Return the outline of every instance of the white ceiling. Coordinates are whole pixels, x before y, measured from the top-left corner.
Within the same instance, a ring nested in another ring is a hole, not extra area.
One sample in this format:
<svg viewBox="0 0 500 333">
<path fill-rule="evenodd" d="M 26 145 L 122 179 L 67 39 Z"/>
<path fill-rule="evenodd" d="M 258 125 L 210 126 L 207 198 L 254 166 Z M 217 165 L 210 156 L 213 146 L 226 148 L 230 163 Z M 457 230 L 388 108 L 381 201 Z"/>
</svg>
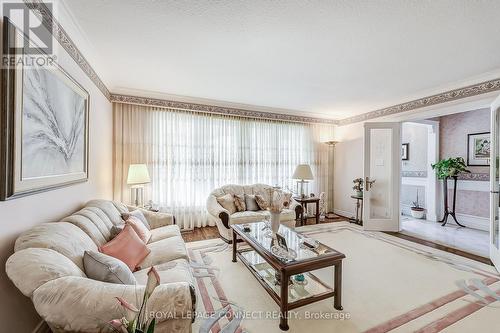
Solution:
<svg viewBox="0 0 500 333">
<path fill-rule="evenodd" d="M 500 0 L 359 1 L 305 0 L 272 1 L 268 0 L 186 1 L 132 0 L 64 0 L 66 5 L 98 56 L 102 78 L 112 92 L 132 92 L 137 90 L 195 97 L 300 111 L 304 115 L 343 118 L 469 84 L 500 77 Z"/>
</svg>

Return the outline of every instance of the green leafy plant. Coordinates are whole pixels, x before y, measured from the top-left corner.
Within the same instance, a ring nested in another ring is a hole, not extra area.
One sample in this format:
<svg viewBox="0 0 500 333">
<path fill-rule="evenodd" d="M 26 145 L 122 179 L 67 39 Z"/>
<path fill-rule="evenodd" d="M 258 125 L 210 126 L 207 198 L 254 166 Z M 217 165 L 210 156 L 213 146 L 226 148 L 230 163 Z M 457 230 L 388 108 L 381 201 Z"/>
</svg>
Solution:
<svg viewBox="0 0 500 333">
<path fill-rule="evenodd" d="M 450 158 L 441 160 L 435 164 L 431 165 L 436 172 L 438 179 L 444 179 L 457 176 L 462 173 L 470 173 L 469 169 L 468 171 L 464 159 L 461 157 L 457 157 L 455 158 Z"/>
</svg>

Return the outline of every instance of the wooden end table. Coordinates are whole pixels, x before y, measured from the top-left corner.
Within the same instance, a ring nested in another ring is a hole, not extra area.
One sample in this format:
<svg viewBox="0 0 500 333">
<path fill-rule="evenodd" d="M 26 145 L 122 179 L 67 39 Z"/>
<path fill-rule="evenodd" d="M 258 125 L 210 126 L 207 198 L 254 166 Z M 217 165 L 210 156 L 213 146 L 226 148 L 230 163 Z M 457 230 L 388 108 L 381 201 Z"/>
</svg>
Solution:
<svg viewBox="0 0 500 333">
<path fill-rule="evenodd" d="M 304 236 L 281 224 L 278 233 L 286 239 L 290 249 L 296 253 L 295 259 L 280 259 L 272 253 L 272 248 L 276 242 L 266 231 L 266 222 L 256 222 L 248 225 L 249 231 L 244 231 L 244 225 L 238 224 L 231 225 L 233 237 L 233 246 L 232 261 L 237 263 L 237 257 L 246 266 L 280 308 L 280 322 L 279 326 L 281 330 L 288 330 L 288 311 L 300 307 L 329 298 L 334 296 L 334 309 L 343 310 L 341 303 L 342 295 L 342 261 L 345 255 L 321 243 L 315 250 L 299 245 Z M 334 287 L 329 286 L 312 272 L 316 270 L 333 267 L 334 273 Z M 307 292 L 293 277 L 298 274 L 303 274 L 309 288 Z M 301 288 L 302 292 L 289 295 L 289 288 Z M 238 238 L 244 241 L 248 246 L 238 249 Z"/>
<path fill-rule="evenodd" d="M 301 204 L 302 208 L 303 206 L 302 212 L 300 216 L 300 225 L 303 226 L 305 221 L 304 217 L 307 212 L 307 205 L 311 203 L 315 204 L 316 206 L 316 210 L 315 215 L 316 223 L 317 225 L 320 221 L 320 211 L 319 206 L 320 198 L 318 197 L 303 197 L 305 198 L 299 197 L 293 197 L 294 200 Z"/>
</svg>

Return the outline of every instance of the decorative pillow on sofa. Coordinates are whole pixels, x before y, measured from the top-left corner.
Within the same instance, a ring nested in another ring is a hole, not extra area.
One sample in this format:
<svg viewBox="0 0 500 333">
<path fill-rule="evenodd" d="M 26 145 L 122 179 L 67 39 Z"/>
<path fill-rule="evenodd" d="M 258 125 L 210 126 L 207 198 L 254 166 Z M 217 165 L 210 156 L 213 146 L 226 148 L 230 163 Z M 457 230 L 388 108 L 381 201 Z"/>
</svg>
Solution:
<svg viewBox="0 0 500 333">
<path fill-rule="evenodd" d="M 236 207 L 238 212 L 246 211 L 245 195 L 236 195 L 235 193 L 234 198 L 235 205 Z"/>
<path fill-rule="evenodd" d="M 256 211 L 260 210 L 260 209 L 256 201 L 255 195 L 251 195 L 245 194 L 245 198 L 246 210 L 249 211 Z"/>
<path fill-rule="evenodd" d="M 126 225 L 130 225 L 142 241 L 146 244 L 148 243 L 152 235 L 151 233 L 144 225 L 140 220 L 140 219 L 136 217 L 131 215 L 125 222 Z"/>
<path fill-rule="evenodd" d="M 110 229 L 110 233 L 111 235 L 110 239 L 114 239 L 123 229 L 125 225 L 126 224 L 122 224 L 120 225 L 114 226 Z"/>
<path fill-rule="evenodd" d="M 237 212 L 237 209 L 235 203 L 234 197 L 233 195 L 228 193 L 228 194 L 225 195 L 217 198 L 217 202 L 225 209 L 228 210 L 229 214 L 231 215 Z"/>
<path fill-rule="evenodd" d="M 267 209 L 269 206 L 269 204 L 267 200 L 265 200 L 263 196 L 258 194 L 254 196 L 257 203 L 261 210 L 267 210 Z"/>
<path fill-rule="evenodd" d="M 105 254 L 92 251 L 85 251 L 83 258 L 85 273 L 89 278 L 100 281 L 105 282 L 129 285 L 135 285 L 137 282 L 131 270 L 125 263 L 120 260 Z"/>
<path fill-rule="evenodd" d="M 129 220 L 127 219 L 131 216 L 134 216 L 138 218 L 145 226 L 148 230 L 151 230 L 151 228 L 147 220 L 142 212 L 138 209 L 137 209 L 127 213 L 122 213 L 121 216 L 124 221 Z"/>
<path fill-rule="evenodd" d="M 148 256 L 151 250 L 147 248 L 143 241 L 139 237 L 130 225 L 126 225 L 121 233 L 116 236 L 113 240 L 99 247 L 100 252 L 121 260 L 128 266 L 131 271 L 134 271 L 139 264 Z"/>
</svg>

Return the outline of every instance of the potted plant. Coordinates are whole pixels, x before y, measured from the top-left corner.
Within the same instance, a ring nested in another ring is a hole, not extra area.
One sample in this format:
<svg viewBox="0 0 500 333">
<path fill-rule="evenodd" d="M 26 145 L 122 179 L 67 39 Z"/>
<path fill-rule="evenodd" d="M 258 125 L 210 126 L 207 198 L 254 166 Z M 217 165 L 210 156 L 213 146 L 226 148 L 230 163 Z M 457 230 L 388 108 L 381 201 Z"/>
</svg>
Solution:
<svg viewBox="0 0 500 333">
<path fill-rule="evenodd" d="M 466 167 L 465 160 L 461 157 L 457 157 L 455 158 L 449 158 L 441 160 L 435 164 L 430 165 L 436 172 L 438 179 L 443 180 L 443 188 L 444 210 L 444 214 L 443 219 L 439 222 L 443 222 L 443 227 L 447 222 L 448 217 L 450 214 L 458 225 L 464 227 L 464 226 L 457 221 L 455 214 L 457 183 L 458 176 L 462 173 L 471 173 Z M 454 181 L 454 184 L 452 206 L 452 211 L 449 210 L 448 201 L 448 181 L 451 177 Z"/>
<path fill-rule="evenodd" d="M 417 190 L 417 194 L 416 201 L 412 202 L 412 206 L 410 207 L 411 211 L 411 216 L 414 218 L 418 219 L 422 219 L 424 216 L 425 209 L 422 207 L 420 207 L 419 203 L 418 188 Z"/>
<path fill-rule="evenodd" d="M 363 179 L 361 178 L 356 178 L 358 179 L 354 179 L 353 182 L 355 184 L 352 189 L 356 191 L 356 196 L 358 197 L 362 197 L 363 195 Z"/>
</svg>

